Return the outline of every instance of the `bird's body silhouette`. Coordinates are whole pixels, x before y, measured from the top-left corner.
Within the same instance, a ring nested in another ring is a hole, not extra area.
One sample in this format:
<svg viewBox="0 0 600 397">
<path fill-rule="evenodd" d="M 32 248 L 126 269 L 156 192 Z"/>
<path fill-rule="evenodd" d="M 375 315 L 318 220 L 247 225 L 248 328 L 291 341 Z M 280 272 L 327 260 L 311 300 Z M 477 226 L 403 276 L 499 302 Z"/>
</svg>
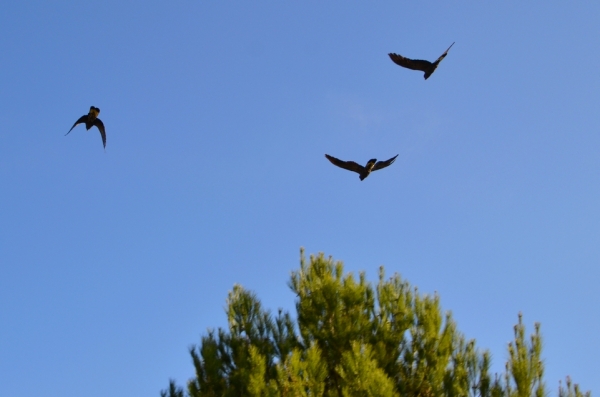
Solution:
<svg viewBox="0 0 600 397">
<path fill-rule="evenodd" d="M 325 153 L 325 157 L 333 164 L 341 168 L 355 172 L 357 172 L 361 181 L 368 177 L 371 172 L 384 168 L 392 164 L 395 160 L 398 155 L 395 156 L 385 161 L 377 161 L 377 159 L 372 159 L 367 162 L 366 166 L 360 165 L 353 161 L 344 161 L 336 158 Z"/>
<path fill-rule="evenodd" d="M 453 42 L 452 44 L 434 63 L 424 60 L 415 60 L 404 57 L 398 54 L 392 53 L 388 54 L 392 61 L 397 64 L 403 67 L 413 70 L 418 70 L 424 72 L 424 79 L 428 79 L 431 74 L 435 71 L 439 64 L 444 58 L 447 54 L 450 49 L 454 44 Z"/>
<path fill-rule="evenodd" d="M 100 109 L 93 106 L 91 106 L 88 114 L 81 117 L 76 121 L 69 131 L 65 136 L 69 134 L 78 124 L 85 123 L 87 131 L 93 126 L 96 126 L 100 132 L 104 148 L 106 147 L 106 137 L 105 128 L 103 122 L 98 118 L 99 112 L 100 114 Z"/>
</svg>

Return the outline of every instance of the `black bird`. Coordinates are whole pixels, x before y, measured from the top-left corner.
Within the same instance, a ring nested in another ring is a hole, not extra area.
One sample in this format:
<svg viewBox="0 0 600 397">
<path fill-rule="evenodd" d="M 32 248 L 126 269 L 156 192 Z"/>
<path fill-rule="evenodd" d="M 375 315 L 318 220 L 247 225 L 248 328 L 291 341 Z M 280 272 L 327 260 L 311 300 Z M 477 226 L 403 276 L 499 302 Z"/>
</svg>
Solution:
<svg viewBox="0 0 600 397">
<path fill-rule="evenodd" d="M 362 166 L 353 161 L 344 161 L 336 158 L 325 153 L 325 157 L 333 164 L 341 168 L 352 171 L 357 172 L 361 181 L 368 177 L 371 172 L 382 169 L 392 164 L 395 160 L 398 155 L 395 156 L 385 161 L 377 161 L 377 159 L 372 159 L 367 162 L 366 166 Z"/>
<path fill-rule="evenodd" d="M 93 106 L 91 106 L 88 114 L 83 116 L 78 119 L 65 136 L 69 134 L 78 124 L 85 123 L 87 131 L 93 126 L 96 126 L 100 132 L 102 138 L 104 149 L 106 146 L 106 137 L 105 128 L 103 122 L 98 118 L 97 118 L 100 112 L 100 109 Z"/>
<path fill-rule="evenodd" d="M 428 61 L 424 60 L 415 60 L 404 57 L 398 54 L 392 53 L 388 54 L 392 61 L 397 64 L 401 66 L 409 69 L 423 71 L 424 73 L 424 79 L 428 79 L 431 74 L 435 71 L 439 64 L 444 58 L 447 54 L 450 49 L 454 44 L 453 42 L 452 44 L 436 61 L 432 63 Z"/>
</svg>

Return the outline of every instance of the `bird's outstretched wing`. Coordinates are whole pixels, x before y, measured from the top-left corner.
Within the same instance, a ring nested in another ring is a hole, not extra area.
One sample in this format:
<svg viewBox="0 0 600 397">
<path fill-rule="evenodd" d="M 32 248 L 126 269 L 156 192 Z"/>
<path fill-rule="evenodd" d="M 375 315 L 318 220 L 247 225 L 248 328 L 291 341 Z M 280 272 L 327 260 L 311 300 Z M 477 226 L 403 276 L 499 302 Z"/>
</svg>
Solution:
<svg viewBox="0 0 600 397">
<path fill-rule="evenodd" d="M 404 57 L 398 54 L 392 53 L 387 54 L 393 62 L 403 67 L 413 70 L 425 71 L 429 69 L 432 65 L 432 63 L 428 61 L 424 60 L 415 60 Z"/>
<path fill-rule="evenodd" d="M 100 119 L 96 118 L 94 121 L 94 125 L 97 127 L 100 132 L 102 138 L 104 149 L 106 146 L 106 137 L 105 128 L 103 123 Z"/>
<path fill-rule="evenodd" d="M 449 48 L 448 46 L 448 49 L 433 63 L 437 65 L 438 64 L 442 61 L 447 54 L 450 49 L 454 44 L 454 41 Z"/>
<path fill-rule="evenodd" d="M 69 134 L 72 130 L 76 126 L 81 123 L 85 123 L 87 121 L 88 115 L 83 115 L 85 116 L 82 116 L 78 119 L 67 133 L 65 136 Z"/>
<path fill-rule="evenodd" d="M 373 171 L 382 169 L 386 167 L 387 167 L 393 163 L 398 155 L 395 156 L 385 161 L 378 161 L 374 166 L 372 170 Z"/>
<path fill-rule="evenodd" d="M 333 164 L 341 168 L 362 174 L 364 172 L 365 168 L 362 166 L 353 161 L 344 161 L 336 158 L 325 153 L 325 157 Z"/>
</svg>

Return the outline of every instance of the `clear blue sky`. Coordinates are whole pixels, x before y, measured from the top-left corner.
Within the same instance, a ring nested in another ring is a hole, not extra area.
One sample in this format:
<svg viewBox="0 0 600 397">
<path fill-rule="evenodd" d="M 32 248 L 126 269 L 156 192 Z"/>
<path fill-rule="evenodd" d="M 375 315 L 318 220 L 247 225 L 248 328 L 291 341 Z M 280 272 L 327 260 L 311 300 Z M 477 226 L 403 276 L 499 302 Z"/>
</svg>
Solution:
<svg viewBox="0 0 600 397">
<path fill-rule="evenodd" d="M 0 5 L 0 287 L 0 383 L 4 395 L 156 396 L 172 376 L 181 384 L 194 373 L 187 349 L 212 327 L 225 326 L 225 298 L 235 282 L 255 291 L 268 308 L 294 310 L 294 297 L 286 285 L 290 272 L 299 266 L 299 247 L 343 260 L 350 271 L 364 270 L 375 281 L 379 265 L 402 275 L 423 292 L 439 291 L 444 308 L 453 311 L 460 330 L 493 353 L 495 370 L 502 371 L 518 312 L 522 310 L 529 333 L 540 320 L 545 342 L 546 379 L 553 396 L 565 375 L 599 393 L 600 319 L 600 111 L 600 4 L 593 2 L 412 2 L 346 2 L 343 7 L 320 1 L 285 2 L 123 1 L 85 2 L 12 2 Z M 332 166 L 323 154 L 364 163 L 370 158 L 387 159 L 399 153 L 396 163 L 360 182 L 357 175 Z M 395 52 L 414 58 L 435 60 L 452 42 L 457 42 L 430 79 L 392 64 L 386 53 Z M 80 126 L 63 136 L 91 104 L 98 107 L 108 134 L 104 152 L 98 131 Z"/>
</svg>

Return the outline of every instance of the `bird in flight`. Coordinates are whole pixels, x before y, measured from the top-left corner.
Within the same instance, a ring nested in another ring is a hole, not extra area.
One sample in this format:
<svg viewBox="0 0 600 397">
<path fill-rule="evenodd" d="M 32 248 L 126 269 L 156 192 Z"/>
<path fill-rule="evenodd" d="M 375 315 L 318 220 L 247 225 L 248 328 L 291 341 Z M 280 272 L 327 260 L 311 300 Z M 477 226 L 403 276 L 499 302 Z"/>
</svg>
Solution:
<svg viewBox="0 0 600 397">
<path fill-rule="evenodd" d="M 78 124 L 85 123 L 87 131 L 93 126 L 96 126 L 100 132 L 102 138 L 104 149 L 106 146 L 106 137 L 105 128 L 103 122 L 98 118 L 99 112 L 100 114 L 100 109 L 93 106 L 91 106 L 88 114 L 80 117 L 74 124 L 69 131 L 65 136 L 69 134 Z"/>
<path fill-rule="evenodd" d="M 431 74 L 435 71 L 439 64 L 444 58 L 447 54 L 450 49 L 454 44 L 453 42 L 452 44 L 436 61 L 432 63 L 428 61 L 424 60 L 415 60 L 404 57 L 398 54 L 392 53 L 388 54 L 392 61 L 397 64 L 401 66 L 409 69 L 423 71 L 424 73 L 424 79 L 428 79 Z"/>
<path fill-rule="evenodd" d="M 392 164 L 395 160 L 398 155 L 395 156 L 385 161 L 377 161 L 377 159 L 372 159 L 367 162 L 366 166 L 362 166 L 353 161 L 344 161 L 336 158 L 325 153 L 325 157 L 333 164 L 341 168 L 352 171 L 357 172 L 361 181 L 368 177 L 371 172 L 382 169 Z"/>
</svg>

